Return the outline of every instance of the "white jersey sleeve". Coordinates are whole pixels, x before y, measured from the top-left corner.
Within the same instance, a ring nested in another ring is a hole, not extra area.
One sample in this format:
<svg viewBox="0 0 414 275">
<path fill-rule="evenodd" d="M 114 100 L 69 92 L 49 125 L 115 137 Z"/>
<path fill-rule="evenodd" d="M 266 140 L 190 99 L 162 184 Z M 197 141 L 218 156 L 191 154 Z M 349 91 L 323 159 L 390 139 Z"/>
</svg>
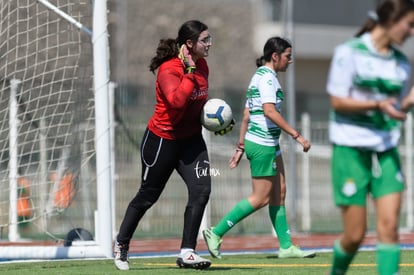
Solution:
<svg viewBox="0 0 414 275">
<path fill-rule="evenodd" d="M 348 97 L 353 84 L 353 76 L 355 72 L 355 67 L 352 56 L 352 49 L 345 45 L 340 45 L 335 49 L 333 58 L 331 62 L 331 65 L 328 77 L 327 86 L 327 91 L 330 95 L 340 97 Z"/>
<path fill-rule="evenodd" d="M 261 101 L 262 104 L 267 103 L 272 103 L 276 104 L 277 100 L 277 99 L 275 91 L 276 91 L 281 88 L 279 83 L 276 77 L 272 74 L 268 73 L 268 74 L 263 75 L 258 84 L 258 88 L 260 93 Z"/>
</svg>

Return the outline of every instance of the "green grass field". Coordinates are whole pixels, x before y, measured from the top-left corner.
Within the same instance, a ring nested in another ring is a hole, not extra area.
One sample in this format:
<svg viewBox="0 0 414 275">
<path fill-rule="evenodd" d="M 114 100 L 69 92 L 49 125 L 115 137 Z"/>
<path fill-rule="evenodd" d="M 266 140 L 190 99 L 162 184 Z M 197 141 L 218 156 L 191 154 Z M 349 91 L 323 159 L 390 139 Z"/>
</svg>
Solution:
<svg viewBox="0 0 414 275">
<path fill-rule="evenodd" d="M 62 261 L 58 260 L 37 262 L 15 263 L 6 263 L 0 264 L 0 274 L 14 274 L 18 275 L 35 274 L 71 275 L 80 274 L 84 275 L 125 274 L 154 274 L 159 275 L 192 274 L 196 273 L 236 275 L 245 274 L 274 274 L 283 275 L 326 274 L 329 269 L 331 257 L 331 253 L 319 253 L 314 259 L 279 259 L 273 254 L 231 255 L 224 255 L 223 260 L 213 260 L 210 268 L 202 271 L 198 271 L 191 269 L 180 269 L 175 264 L 175 257 L 145 258 L 136 258 L 130 259 L 130 271 L 118 271 L 113 264 L 112 260 L 70 260 Z M 376 274 L 375 259 L 375 252 L 360 252 L 355 259 L 352 266 L 347 274 L 360 275 L 365 275 Z M 414 251 L 408 251 L 406 250 L 402 252 L 401 266 L 401 274 L 414 274 Z"/>
</svg>

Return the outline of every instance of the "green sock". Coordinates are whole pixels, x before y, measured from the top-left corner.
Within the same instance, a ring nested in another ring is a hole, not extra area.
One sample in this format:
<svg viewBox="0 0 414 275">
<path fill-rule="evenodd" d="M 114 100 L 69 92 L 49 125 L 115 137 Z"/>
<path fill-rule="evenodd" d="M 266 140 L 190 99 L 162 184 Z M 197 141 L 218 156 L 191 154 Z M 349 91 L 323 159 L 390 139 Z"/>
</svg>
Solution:
<svg viewBox="0 0 414 275">
<path fill-rule="evenodd" d="M 253 213 L 255 210 L 252 205 L 251 205 L 247 199 L 246 199 L 239 201 L 233 209 L 227 213 L 213 229 L 213 233 L 221 237 L 235 225 L 246 217 Z"/>
<path fill-rule="evenodd" d="M 291 238 L 287 221 L 286 212 L 285 206 L 273 206 L 269 205 L 269 213 L 270 219 L 275 230 L 276 231 L 279 242 L 282 249 L 286 249 L 290 247 L 292 245 Z"/>
<path fill-rule="evenodd" d="M 331 275 L 336 275 L 345 274 L 354 257 L 356 253 L 352 253 L 352 254 L 345 252 L 341 246 L 339 240 L 336 240 L 333 249 L 333 258 L 332 262 Z"/>
<path fill-rule="evenodd" d="M 399 269 L 400 255 L 400 248 L 398 244 L 391 244 L 379 243 L 377 244 L 376 255 L 376 260 L 378 273 L 379 275 L 390 274 L 398 274 Z"/>
</svg>

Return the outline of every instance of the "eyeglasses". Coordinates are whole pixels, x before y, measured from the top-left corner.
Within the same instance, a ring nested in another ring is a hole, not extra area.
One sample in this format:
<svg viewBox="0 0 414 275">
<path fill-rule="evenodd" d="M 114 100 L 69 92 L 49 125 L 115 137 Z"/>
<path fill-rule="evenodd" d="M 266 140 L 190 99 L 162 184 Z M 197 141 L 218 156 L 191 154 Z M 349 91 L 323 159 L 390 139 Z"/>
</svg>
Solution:
<svg viewBox="0 0 414 275">
<path fill-rule="evenodd" d="M 197 41 L 200 42 L 204 44 L 211 44 L 212 42 L 212 36 L 210 35 L 200 40 Z"/>
</svg>

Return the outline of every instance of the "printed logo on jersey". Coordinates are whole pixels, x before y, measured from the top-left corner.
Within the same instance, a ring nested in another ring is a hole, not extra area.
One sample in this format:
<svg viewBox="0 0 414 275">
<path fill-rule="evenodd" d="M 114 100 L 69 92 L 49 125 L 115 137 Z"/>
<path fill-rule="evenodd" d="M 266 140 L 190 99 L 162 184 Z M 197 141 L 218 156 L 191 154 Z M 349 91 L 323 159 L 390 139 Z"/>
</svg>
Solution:
<svg viewBox="0 0 414 275">
<path fill-rule="evenodd" d="M 190 97 L 191 100 L 194 100 L 198 98 L 202 98 L 208 96 L 208 89 L 204 89 L 200 90 L 194 89 Z"/>
<path fill-rule="evenodd" d="M 270 78 L 267 82 L 268 85 L 271 86 L 273 85 L 273 83 L 271 79 Z"/>
<path fill-rule="evenodd" d="M 372 71 L 374 70 L 374 67 L 371 61 L 372 60 L 367 60 L 365 66 L 367 70 L 371 72 Z"/>
<path fill-rule="evenodd" d="M 342 67 L 344 65 L 344 61 L 343 57 L 339 57 L 336 61 L 336 63 L 338 67 Z"/>
<path fill-rule="evenodd" d="M 356 194 L 357 190 L 356 185 L 353 179 L 347 179 L 347 180 L 343 186 L 342 189 L 342 193 L 347 196 L 350 197 Z"/>
</svg>

